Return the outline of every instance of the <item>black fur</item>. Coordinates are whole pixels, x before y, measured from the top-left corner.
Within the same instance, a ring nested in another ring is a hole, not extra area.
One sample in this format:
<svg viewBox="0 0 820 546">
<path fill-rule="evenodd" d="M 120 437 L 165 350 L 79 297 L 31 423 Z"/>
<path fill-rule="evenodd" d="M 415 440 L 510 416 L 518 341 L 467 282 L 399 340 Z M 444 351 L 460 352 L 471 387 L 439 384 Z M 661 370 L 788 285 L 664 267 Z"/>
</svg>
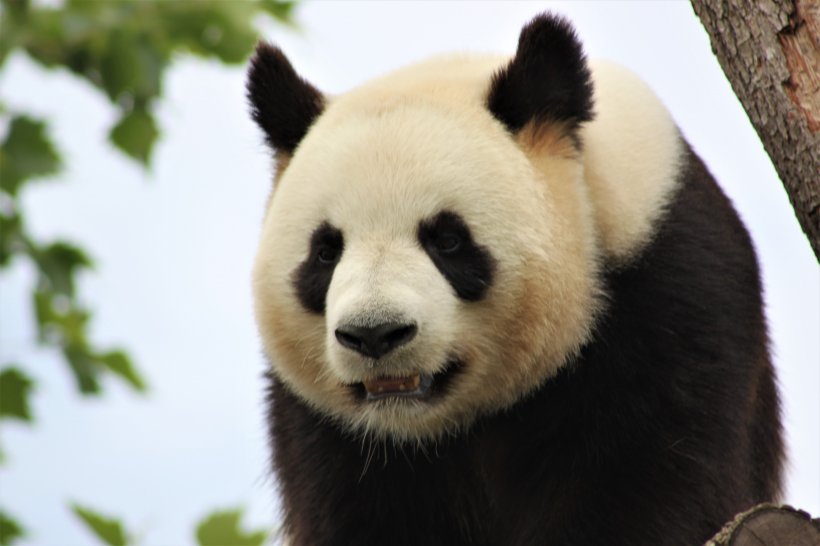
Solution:
<svg viewBox="0 0 820 546">
<path fill-rule="evenodd" d="M 326 297 L 336 265 L 341 257 L 344 247 L 343 233 L 326 222 L 316 229 L 311 236 L 309 254 L 303 263 L 295 270 L 292 281 L 297 296 L 300 302 L 308 311 L 318 314 L 323 314 L 325 310 Z"/>
<path fill-rule="evenodd" d="M 256 53 L 252 59 L 248 73 L 247 92 L 252 108 L 252 118 L 265 133 L 267 142 L 275 150 L 291 154 L 303 138 L 312 124 L 324 110 L 324 98 L 320 91 L 297 74 L 288 60 L 278 47 L 260 41 L 256 48 Z"/>
<path fill-rule="evenodd" d="M 488 249 L 474 242 L 469 228 L 459 215 L 450 211 L 442 211 L 433 218 L 420 222 L 417 235 L 420 243 L 437 268 L 452 286 L 458 297 L 467 301 L 480 301 L 492 283 L 495 269 L 495 261 Z"/>
<path fill-rule="evenodd" d="M 507 66 L 494 75 L 487 101 L 488 110 L 512 132 L 516 133 L 529 123 L 563 122 L 567 124 L 567 129 L 571 135 L 580 123 L 592 119 L 592 99 L 593 89 L 591 77 L 581 45 L 570 23 L 561 17 L 550 14 L 543 14 L 534 18 L 521 32 L 516 55 Z"/>
<path fill-rule="evenodd" d="M 737 513 L 779 494 L 783 453 L 777 395 L 769 356 L 757 263 L 748 235 L 733 209 L 698 158 L 690 150 L 679 190 L 653 241 L 632 265 L 604 273 L 610 305 L 578 358 L 534 394 L 503 413 L 481 420 L 469 430 L 422 448 L 367 441 L 344 434 L 334 423 L 318 416 L 274 379 L 270 390 L 270 419 L 275 468 L 284 500 L 284 529 L 295 545 L 413 545 L 700 546 Z"/>
</svg>

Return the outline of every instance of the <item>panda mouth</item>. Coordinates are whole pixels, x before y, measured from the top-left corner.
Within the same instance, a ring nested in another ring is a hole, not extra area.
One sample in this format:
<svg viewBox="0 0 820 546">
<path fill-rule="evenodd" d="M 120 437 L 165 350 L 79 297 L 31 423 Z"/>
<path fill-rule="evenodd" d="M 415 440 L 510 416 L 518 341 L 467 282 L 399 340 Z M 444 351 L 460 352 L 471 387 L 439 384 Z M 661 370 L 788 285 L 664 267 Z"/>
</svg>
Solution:
<svg viewBox="0 0 820 546">
<path fill-rule="evenodd" d="M 432 376 L 428 374 L 422 374 L 418 372 L 408 376 L 395 378 L 384 377 L 363 381 L 367 400 L 375 400 L 381 398 L 392 396 L 408 396 L 412 397 L 423 396 L 426 394 L 432 384 Z"/>
<path fill-rule="evenodd" d="M 375 401 L 387 398 L 422 398 L 442 394 L 449 384 L 456 371 L 461 367 L 461 363 L 456 361 L 450 361 L 442 372 L 434 374 L 416 372 L 410 375 L 402 377 L 378 377 L 374 379 L 366 380 L 356 386 L 359 393 L 367 401 Z"/>
</svg>

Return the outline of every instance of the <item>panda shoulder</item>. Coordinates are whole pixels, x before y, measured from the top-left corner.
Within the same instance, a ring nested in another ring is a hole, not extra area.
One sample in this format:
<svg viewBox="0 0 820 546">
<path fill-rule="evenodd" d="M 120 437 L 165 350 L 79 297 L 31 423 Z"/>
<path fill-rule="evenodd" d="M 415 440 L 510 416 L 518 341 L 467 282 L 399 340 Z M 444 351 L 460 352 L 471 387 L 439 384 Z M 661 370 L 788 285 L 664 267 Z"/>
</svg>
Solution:
<svg viewBox="0 0 820 546">
<path fill-rule="evenodd" d="M 585 178 L 600 244 L 605 257 L 615 263 L 627 262 L 650 241 L 681 180 L 679 173 L 684 165 L 686 146 L 669 112 L 648 85 L 628 69 L 611 62 L 592 60 L 588 62 L 593 75 L 595 118 L 581 129 Z"/>
</svg>

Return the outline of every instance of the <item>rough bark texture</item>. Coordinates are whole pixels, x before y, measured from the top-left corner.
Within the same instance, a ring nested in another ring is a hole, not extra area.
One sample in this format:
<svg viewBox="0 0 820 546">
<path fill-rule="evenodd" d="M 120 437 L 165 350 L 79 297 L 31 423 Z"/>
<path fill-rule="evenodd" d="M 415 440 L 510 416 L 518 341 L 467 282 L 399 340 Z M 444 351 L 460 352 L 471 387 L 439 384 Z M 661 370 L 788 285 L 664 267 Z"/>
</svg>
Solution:
<svg viewBox="0 0 820 546">
<path fill-rule="evenodd" d="M 693 7 L 710 37 L 713 51 L 763 143 L 784 185 L 801 226 L 808 238 L 816 256 L 820 262 L 820 0 L 692 0 Z"/>
<path fill-rule="evenodd" d="M 811 518 L 806 512 L 796 510 L 788 506 L 779 507 L 769 504 L 761 504 L 750 510 L 739 515 L 703 546 L 820 546 L 820 520 Z"/>
</svg>

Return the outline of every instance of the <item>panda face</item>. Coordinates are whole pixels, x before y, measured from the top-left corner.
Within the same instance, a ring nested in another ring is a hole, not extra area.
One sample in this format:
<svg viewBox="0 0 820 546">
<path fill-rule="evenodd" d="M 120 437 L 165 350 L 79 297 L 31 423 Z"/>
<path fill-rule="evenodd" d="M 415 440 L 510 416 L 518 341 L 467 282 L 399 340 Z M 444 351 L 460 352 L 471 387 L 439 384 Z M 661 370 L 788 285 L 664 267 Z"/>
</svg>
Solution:
<svg viewBox="0 0 820 546">
<path fill-rule="evenodd" d="M 497 411 L 521 398 L 557 370 L 585 341 L 596 311 L 596 258 L 577 150 L 560 128 L 547 135 L 521 131 L 517 139 L 488 111 L 485 100 L 493 72 L 504 62 L 497 58 L 443 59 L 408 68 L 331 100 L 295 150 L 279 178 L 265 220 L 254 272 L 256 312 L 263 343 L 278 377 L 311 406 L 355 432 L 404 441 L 434 438 L 470 424 L 479 414 Z M 428 73 L 453 75 L 442 81 L 423 76 Z M 539 166 L 533 165 L 532 153 L 539 153 Z"/>
<path fill-rule="evenodd" d="M 260 43 L 249 70 L 248 91 L 253 116 L 277 155 L 278 167 L 253 273 L 256 316 L 262 342 L 277 379 L 311 408 L 353 433 L 403 442 L 432 440 L 467 427 L 482 415 L 501 411 L 539 387 L 574 357 L 588 338 L 602 309 L 601 269 L 628 267 L 646 246 L 678 185 L 684 144 L 671 117 L 651 90 L 630 72 L 609 63 L 587 63 L 570 24 L 546 13 L 523 27 L 515 57 L 457 55 L 436 57 L 382 76 L 340 96 L 329 98 L 299 76 L 279 48 Z"/>
<path fill-rule="evenodd" d="M 651 90 L 633 74 L 609 63 L 587 63 L 570 24 L 546 13 L 523 27 L 515 57 L 455 55 L 435 57 L 371 81 L 341 96 L 328 98 L 298 75 L 279 48 L 260 43 L 249 72 L 248 91 L 253 116 L 277 155 L 278 170 L 261 237 L 254 272 L 255 312 L 262 342 L 277 379 L 306 404 L 353 433 L 402 441 L 430 441 L 468 426 L 483 414 L 501 411 L 540 386 L 569 361 L 586 341 L 602 308 L 601 267 L 627 267 L 647 244 L 677 187 L 685 146 L 671 117 Z"/>
</svg>

